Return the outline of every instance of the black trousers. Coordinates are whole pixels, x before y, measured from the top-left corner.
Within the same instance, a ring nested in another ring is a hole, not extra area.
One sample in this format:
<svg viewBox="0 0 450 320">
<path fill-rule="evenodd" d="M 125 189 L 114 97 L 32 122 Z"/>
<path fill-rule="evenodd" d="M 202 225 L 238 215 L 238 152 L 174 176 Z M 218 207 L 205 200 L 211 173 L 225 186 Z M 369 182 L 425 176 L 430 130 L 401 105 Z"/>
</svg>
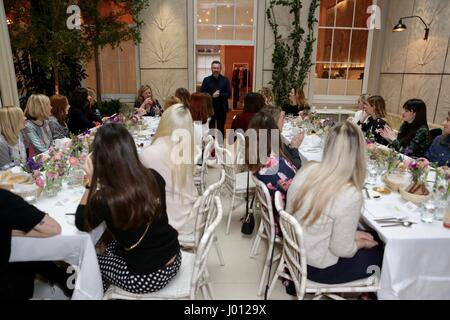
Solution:
<svg viewBox="0 0 450 320">
<path fill-rule="evenodd" d="M 28 300 L 33 296 L 35 275 L 40 274 L 52 283 L 64 282 L 67 278 L 67 275 L 64 268 L 57 267 L 55 263 L 45 261 L 39 262 L 25 262 L 9 263 L 6 270 L 3 274 L 0 274 L 0 300 Z"/>
<path fill-rule="evenodd" d="M 320 269 L 310 266 L 307 267 L 308 275 L 308 279 L 309 279 L 315 282 L 327 284 L 335 284 L 344 283 L 366 278 L 373 274 L 374 270 L 373 267 L 377 267 L 381 270 L 383 255 L 383 251 L 382 244 L 380 244 L 375 247 L 370 249 L 361 249 L 351 258 L 339 258 L 337 264 L 324 269 Z"/>
<path fill-rule="evenodd" d="M 225 138 L 225 125 L 226 117 L 227 113 L 222 106 L 218 107 L 214 106 L 214 114 L 211 118 L 211 120 L 209 126 L 210 129 L 214 129 L 217 128 L 222 134 L 224 140 Z"/>
</svg>

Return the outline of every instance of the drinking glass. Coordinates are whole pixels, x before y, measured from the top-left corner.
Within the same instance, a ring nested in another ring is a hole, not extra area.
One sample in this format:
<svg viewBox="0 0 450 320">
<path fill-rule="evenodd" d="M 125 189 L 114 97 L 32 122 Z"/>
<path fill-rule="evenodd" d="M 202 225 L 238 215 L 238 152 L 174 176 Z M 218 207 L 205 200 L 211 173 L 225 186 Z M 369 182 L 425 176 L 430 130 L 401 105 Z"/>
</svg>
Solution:
<svg viewBox="0 0 450 320">
<path fill-rule="evenodd" d="M 421 206 L 421 221 L 425 222 L 426 223 L 431 223 L 434 221 L 435 217 L 436 210 L 436 206 L 433 200 L 430 200 L 423 202 Z"/>
<path fill-rule="evenodd" d="M 378 177 L 378 173 L 379 169 L 377 163 L 374 161 L 369 161 L 367 169 L 368 173 L 367 183 L 371 185 L 375 185 L 377 182 Z"/>
</svg>

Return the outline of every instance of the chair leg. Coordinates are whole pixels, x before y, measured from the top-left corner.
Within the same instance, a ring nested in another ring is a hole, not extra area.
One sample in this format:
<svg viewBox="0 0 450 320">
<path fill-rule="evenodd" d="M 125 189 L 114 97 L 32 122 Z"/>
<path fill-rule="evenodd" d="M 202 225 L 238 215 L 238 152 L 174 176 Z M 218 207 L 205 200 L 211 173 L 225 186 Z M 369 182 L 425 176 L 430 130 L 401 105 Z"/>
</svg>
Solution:
<svg viewBox="0 0 450 320">
<path fill-rule="evenodd" d="M 207 289 L 208 289 L 209 297 L 210 300 L 214 300 L 214 295 L 212 286 L 210 282 L 208 281 L 206 285 Z"/>
<path fill-rule="evenodd" d="M 261 220 L 258 230 L 257 234 L 253 243 L 250 255 L 251 258 L 256 256 L 257 254 L 258 249 L 261 241 L 261 235 L 260 235 L 263 231 L 264 225 L 263 227 L 263 223 Z"/>
<path fill-rule="evenodd" d="M 265 274 L 267 273 L 269 268 L 267 264 L 268 264 L 268 261 L 265 261 L 263 271 L 261 277 L 257 295 L 260 296 L 262 296 L 264 287 L 264 285 L 266 278 L 267 275 Z"/>
<path fill-rule="evenodd" d="M 214 244 L 219 260 L 220 265 L 223 266 L 225 265 L 225 263 L 222 251 L 220 245 L 219 246 L 217 235 L 214 235 Z"/>
<path fill-rule="evenodd" d="M 284 259 L 285 258 L 281 257 L 279 264 L 275 272 L 275 274 L 273 278 L 267 295 L 267 299 L 270 299 L 271 294 L 276 284 L 276 282 L 281 274 L 282 274 L 284 266 Z"/>
<path fill-rule="evenodd" d="M 234 207 L 235 197 L 235 192 L 233 192 L 233 193 L 230 206 L 230 210 L 228 215 L 228 219 L 226 233 L 228 236 L 230 227 L 231 221 L 231 219 Z"/>
</svg>

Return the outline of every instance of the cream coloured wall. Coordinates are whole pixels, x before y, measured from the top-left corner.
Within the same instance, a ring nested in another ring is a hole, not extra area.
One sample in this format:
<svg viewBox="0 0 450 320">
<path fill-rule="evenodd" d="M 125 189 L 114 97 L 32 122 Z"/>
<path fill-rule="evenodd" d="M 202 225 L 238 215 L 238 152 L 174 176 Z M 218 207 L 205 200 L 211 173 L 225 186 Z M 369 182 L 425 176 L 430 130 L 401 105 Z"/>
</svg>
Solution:
<svg viewBox="0 0 450 320">
<path fill-rule="evenodd" d="M 389 0 L 388 13 L 382 61 L 382 68 L 380 73 L 379 92 L 386 99 L 388 111 L 394 114 L 399 114 L 405 101 L 412 98 L 419 98 L 425 101 L 427 105 L 428 121 L 439 124 L 444 120 L 450 108 L 450 18 L 450 0 Z M 392 32 L 392 28 L 398 21 L 401 16 L 420 15 L 430 26 L 430 36 L 428 41 L 424 41 L 424 25 L 418 20 L 413 19 L 403 20 L 409 30 L 400 33 Z"/>
<path fill-rule="evenodd" d="M 193 56 L 193 39 L 188 42 L 190 30 L 189 24 L 193 24 L 193 14 L 188 15 L 192 9 L 193 5 L 193 0 L 152 0 L 149 7 L 141 14 L 145 24 L 142 30 L 142 43 L 140 44 L 139 57 L 140 82 L 151 86 L 155 95 L 158 99 L 163 100 L 174 93 L 178 87 L 184 87 L 192 89 L 190 76 L 192 76 L 194 71 Z"/>
</svg>

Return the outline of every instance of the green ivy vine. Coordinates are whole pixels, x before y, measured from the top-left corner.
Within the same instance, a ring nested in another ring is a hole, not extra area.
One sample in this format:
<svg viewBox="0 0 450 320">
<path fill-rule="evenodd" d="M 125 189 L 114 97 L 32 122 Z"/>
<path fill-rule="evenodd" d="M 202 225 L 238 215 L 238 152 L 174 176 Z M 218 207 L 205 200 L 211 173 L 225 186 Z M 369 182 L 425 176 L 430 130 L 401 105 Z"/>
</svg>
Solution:
<svg viewBox="0 0 450 320">
<path fill-rule="evenodd" d="M 313 45 L 316 40 L 314 36 L 314 24 L 318 22 L 315 16 L 316 11 L 320 4 L 320 0 L 311 0 L 308 17 L 308 26 L 306 38 L 305 37 L 305 31 L 301 25 L 301 12 L 303 5 L 301 0 L 271 0 L 269 7 L 266 11 L 267 19 L 274 35 L 274 50 L 272 58 L 274 69 L 271 82 L 277 106 L 282 106 L 288 103 L 288 95 L 291 88 L 302 88 L 305 84 L 310 69 L 313 65 L 312 61 Z M 292 30 L 286 38 L 283 38 L 279 30 L 274 11 L 275 6 L 289 7 L 289 12 L 293 17 Z M 301 53 L 301 47 L 304 43 L 304 47 L 303 56 Z"/>
</svg>

